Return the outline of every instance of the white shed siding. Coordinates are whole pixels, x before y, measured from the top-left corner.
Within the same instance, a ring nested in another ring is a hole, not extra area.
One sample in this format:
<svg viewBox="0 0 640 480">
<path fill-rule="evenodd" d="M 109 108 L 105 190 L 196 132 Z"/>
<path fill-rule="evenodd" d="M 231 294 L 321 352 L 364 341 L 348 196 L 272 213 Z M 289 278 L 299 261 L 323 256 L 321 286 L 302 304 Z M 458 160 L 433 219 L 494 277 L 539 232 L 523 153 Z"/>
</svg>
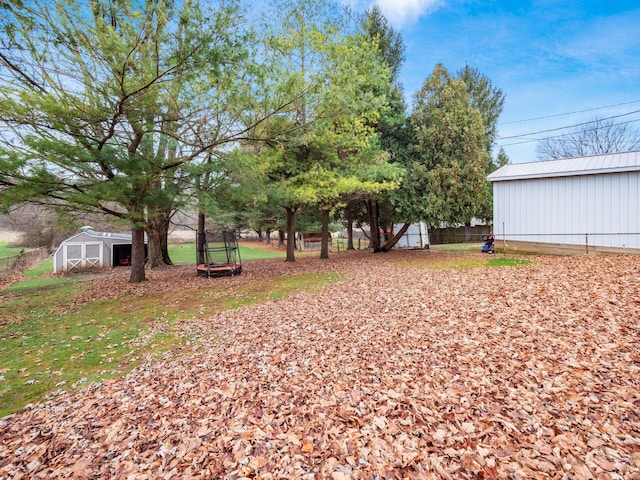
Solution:
<svg viewBox="0 0 640 480">
<path fill-rule="evenodd" d="M 96 232 L 87 227 L 83 227 L 82 231 L 66 239 L 58 248 L 54 254 L 54 273 L 58 273 L 70 271 L 80 271 L 88 269 L 114 266 L 114 262 L 118 259 L 114 257 L 114 246 L 131 245 L 131 235 L 105 232 Z"/>
<path fill-rule="evenodd" d="M 428 233 L 428 228 L 426 222 L 421 221 L 412 224 L 398 242 L 397 245 L 400 248 L 428 248 L 430 244 Z M 402 228 L 403 224 L 394 224 L 393 229 L 393 233 L 395 234 Z"/>
<path fill-rule="evenodd" d="M 640 170 L 631 172 L 564 176 L 557 176 L 549 178 L 518 179 L 494 182 L 494 228 L 497 240 L 503 238 L 519 241 L 583 245 L 586 240 L 585 235 L 589 234 L 589 244 L 603 246 L 640 248 L 637 236 L 619 235 L 629 233 L 640 233 Z"/>
</svg>

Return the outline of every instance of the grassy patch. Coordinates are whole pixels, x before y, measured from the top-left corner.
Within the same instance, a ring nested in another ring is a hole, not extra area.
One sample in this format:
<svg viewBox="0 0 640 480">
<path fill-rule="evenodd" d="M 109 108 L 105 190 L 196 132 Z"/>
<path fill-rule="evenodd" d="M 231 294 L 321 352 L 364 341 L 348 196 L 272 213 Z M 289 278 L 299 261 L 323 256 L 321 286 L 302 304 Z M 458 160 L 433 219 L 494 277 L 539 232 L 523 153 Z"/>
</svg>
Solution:
<svg viewBox="0 0 640 480">
<path fill-rule="evenodd" d="M 229 309 L 244 305 L 259 303 L 271 299 L 275 299 L 284 298 L 294 293 L 302 291 L 314 291 L 327 284 L 337 282 L 340 278 L 339 274 L 335 273 L 326 274 L 316 273 L 310 273 L 291 276 L 281 276 L 272 278 L 258 282 L 254 282 L 249 285 L 244 286 L 240 294 L 231 295 L 223 299 L 222 309 Z"/>
<path fill-rule="evenodd" d="M 53 259 L 54 258 L 50 257 L 40 263 L 40 264 L 33 268 L 24 272 L 24 276 L 28 278 L 36 278 L 46 273 L 49 273 L 53 271 Z"/>
<path fill-rule="evenodd" d="M 50 277 L 44 275 L 52 272 L 53 266 L 53 259 L 49 258 L 33 268 L 23 272 L 24 280 L 14 283 L 7 288 L 8 292 L 21 294 L 27 296 L 33 293 L 37 294 L 41 289 L 49 289 L 83 281 L 90 277 L 90 275 L 73 275 Z"/>
<path fill-rule="evenodd" d="M 3 258 L 17 255 L 24 249 L 20 247 L 9 247 L 9 243 L 5 242 L 0 242 L 0 258 Z"/>
<path fill-rule="evenodd" d="M 231 290 L 222 286 L 203 289 L 178 290 L 116 300 L 110 299 L 78 304 L 75 300 L 82 291 L 84 277 L 36 278 L 28 279 L 0 292 L 0 417 L 22 408 L 28 403 L 44 399 L 46 394 L 59 390 L 78 389 L 91 383 L 122 375 L 138 365 L 147 354 L 159 354 L 182 344 L 184 339 L 180 334 L 180 321 L 191 318 L 204 318 L 219 312 L 276 298 L 282 298 L 296 292 L 316 289 L 341 278 L 336 274 L 302 274 L 279 276 L 239 286 Z"/>
<path fill-rule="evenodd" d="M 505 257 L 493 257 L 487 260 L 487 266 L 492 267 L 515 267 L 527 265 L 531 263 L 531 261 L 526 259 Z"/>
<path fill-rule="evenodd" d="M 492 255 L 473 256 L 456 254 L 439 256 L 406 262 L 402 262 L 401 264 L 408 267 L 417 268 L 424 268 L 434 270 L 442 270 L 480 268 L 503 267 L 515 267 L 527 265 L 531 263 L 531 261 L 518 258 L 504 257 L 496 257 Z"/>
<path fill-rule="evenodd" d="M 339 274 L 308 273 L 295 275 L 282 275 L 255 281 L 237 287 L 231 290 L 227 288 L 213 285 L 205 290 L 201 289 L 191 289 L 172 292 L 170 296 L 160 294 L 136 299 L 139 304 L 122 307 L 126 310 L 132 309 L 131 314 L 141 310 L 143 303 L 156 310 L 148 316 L 153 317 L 160 314 L 171 323 L 181 318 L 203 318 L 224 311 L 263 302 L 271 299 L 284 298 L 293 293 L 304 291 L 314 291 L 323 286 L 340 280 Z"/>
<path fill-rule="evenodd" d="M 181 243 L 179 244 L 169 244 L 168 249 L 169 255 L 172 261 L 176 264 L 195 264 L 196 254 L 195 243 Z"/>
<path fill-rule="evenodd" d="M 283 258 L 286 254 L 285 250 L 280 250 L 262 245 L 256 244 L 255 246 L 242 243 L 239 246 L 241 260 L 254 260 L 276 258 Z M 179 244 L 169 244 L 169 254 L 172 260 L 176 264 L 195 264 L 196 258 L 196 247 L 195 243 L 183 243 Z"/>
<path fill-rule="evenodd" d="M 476 253 L 481 252 L 481 249 L 484 242 L 482 243 L 465 243 L 447 244 L 443 244 L 431 245 L 430 248 L 437 252 L 456 253 Z"/>
<path fill-rule="evenodd" d="M 69 305 L 80 288 L 79 284 L 58 285 L 45 288 L 28 288 L 12 289 L 3 302 L 0 319 L 0 415 L 5 415 L 30 402 L 41 399 L 45 393 L 63 387 L 75 386 L 119 373 L 121 368 L 120 362 L 113 363 L 110 357 L 101 357 L 101 353 L 113 349 L 119 354 L 128 336 L 132 338 L 135 323 L 128 325 L 126 330 L 112 327 L 109 321 L 98 317 L 89 307 L 73 313 L 63 306 Z"/>
</svg>

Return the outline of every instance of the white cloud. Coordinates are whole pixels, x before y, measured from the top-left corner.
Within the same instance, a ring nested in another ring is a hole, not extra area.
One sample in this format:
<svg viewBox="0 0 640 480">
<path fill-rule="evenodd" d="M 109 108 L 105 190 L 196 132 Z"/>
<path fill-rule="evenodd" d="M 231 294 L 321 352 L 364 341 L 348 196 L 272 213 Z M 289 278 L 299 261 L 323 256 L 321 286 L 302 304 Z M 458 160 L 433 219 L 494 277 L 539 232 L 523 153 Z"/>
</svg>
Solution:
<svg viewBox="0 0 640 480">
<path fill-rule="evenodd" d="M 397 27 L 401 27 L 415 23 L 419 20 L 420 17 L 429 13 L 441 5 L 442 0 L 377 0 L 377 3 L 391 24 Z"/>
<path fill-rule="evenodd" d="M 370 6 L 376 4 L 380 7 L 385 16 L 394 27 L 399 28 L 413 24 L 417 22 L 419 18 L 434 10 L 445 2 L 442 0 L 377 0 L 373 1 L 369 0 L 343 0 L 343 3 L 349 5 L 355 9 L 363 11 Z"/>
</svg>

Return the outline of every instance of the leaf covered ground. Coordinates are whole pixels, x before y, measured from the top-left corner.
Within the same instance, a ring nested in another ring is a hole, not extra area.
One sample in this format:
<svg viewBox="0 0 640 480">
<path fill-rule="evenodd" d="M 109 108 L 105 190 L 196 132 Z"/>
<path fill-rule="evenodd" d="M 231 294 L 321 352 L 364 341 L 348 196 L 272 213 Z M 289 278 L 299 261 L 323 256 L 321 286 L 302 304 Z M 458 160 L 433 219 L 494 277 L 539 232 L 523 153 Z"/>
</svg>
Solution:
<svg viewBox="0 0 640 480">
<path fill-rule="evenodd" d="M 119 271 L 95 279 L 79 302 L 98 297 L 123 297 L 161 291 L 180 303 L 178 292 L 193 285 L 205 294 L 210 283 L 225 284 L 230 291 L 249 282 L 266 282 L 270 276 L 337 271 L 342 279 L 317 291 L 297 294 L 208 316 L 191 316 L 182 321 L 181 330 L 191 347 L 151 361 L 124 378 L 107 381 L 79 393 L 66 393 L 0 420 L 0 478 L 258 478 L 265 479 L 492 478 L 640 479 L 640 257 L 536 257 L 529 265 L 491 268 L 456 268 L 451 256 L 420 251 L 374 255 L 366 253 L 340 254 L 329 260 L 304 259 L 292 264 L 272 260 L 247 264 L 243 276 L 219 279 L 196 278 L 189 268 L 150 273 L 151 281 L 131 286 Z M 445 262 L 447 268 L 428 268 Z"/>
</svg>

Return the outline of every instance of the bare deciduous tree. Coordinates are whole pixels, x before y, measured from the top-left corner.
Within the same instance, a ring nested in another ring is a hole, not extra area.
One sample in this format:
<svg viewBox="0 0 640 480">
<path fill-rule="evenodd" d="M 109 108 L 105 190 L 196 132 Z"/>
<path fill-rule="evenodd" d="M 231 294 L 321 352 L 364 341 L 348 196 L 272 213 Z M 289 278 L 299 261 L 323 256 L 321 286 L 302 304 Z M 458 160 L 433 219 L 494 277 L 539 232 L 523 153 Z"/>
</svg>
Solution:
<svg viewBox="0 0 640 480">
<path fill-rule="evenodd" d="M 614 119 L 595 119 L 594 121 L 580 127 L 565 135 L 547 138 L 540 141 L 535 149 L 539 160 L 545 160 L 580 157 L 613 153 L 632 151 L 640 149 L 640 132 L 632 127 L 629 122 L 623 123 L 616 123 Z"/>
</svg>

